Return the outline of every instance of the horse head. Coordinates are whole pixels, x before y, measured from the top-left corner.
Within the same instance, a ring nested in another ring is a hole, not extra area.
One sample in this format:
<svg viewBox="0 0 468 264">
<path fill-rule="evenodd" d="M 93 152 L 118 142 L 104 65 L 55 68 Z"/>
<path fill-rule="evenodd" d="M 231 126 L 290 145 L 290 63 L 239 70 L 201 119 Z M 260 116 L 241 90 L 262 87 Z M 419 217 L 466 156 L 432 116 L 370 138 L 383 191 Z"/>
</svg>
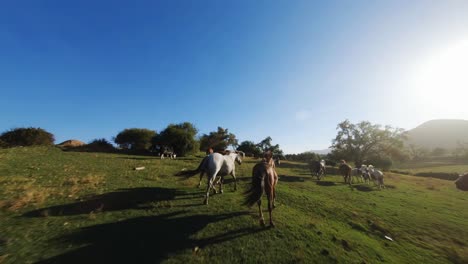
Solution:
<svg viewBox="0 0 468 264">
<path fill-rule="evenodd" d="M 236 157 L 235 155 L 235 160 L 238 164 L 239 165 L 243 164 L 242 163 L 241 154 L 239 153 L 237 153 Z"/>
</svg>

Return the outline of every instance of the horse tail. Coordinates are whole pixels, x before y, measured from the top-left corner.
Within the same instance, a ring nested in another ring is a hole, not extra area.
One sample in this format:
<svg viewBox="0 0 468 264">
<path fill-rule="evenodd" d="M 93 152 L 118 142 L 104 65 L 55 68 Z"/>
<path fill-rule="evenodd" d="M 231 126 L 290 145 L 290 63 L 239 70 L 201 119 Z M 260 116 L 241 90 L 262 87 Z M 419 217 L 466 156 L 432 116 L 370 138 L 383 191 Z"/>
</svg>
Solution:
<svg viewBox="0 0 468 264">
<path fill-rule="evenodd" d="M 184 170 L 179 172 L 174 175 L 178 176 L 182 176 L 191 177 L 202 171 L 202 170 L 206 168 L 206 164 L 208 163 L 208 157 L 210 156 L 205 156 L 199 165 L 197 169 L 193 170 Z"/>
<path fill-rule="evenodd" d="M 254 166 L 252 174 L 252 180 L 250 188 L 244 193 L 245 199 L 243 205 L 246 205 L 250 207 L 255 204 L 258 200 L 260 200 L 262 195 L 264 191 L 264 182 L 266 174 L 266 169 L 264 164 L 261 163 Z"/>
</svg>

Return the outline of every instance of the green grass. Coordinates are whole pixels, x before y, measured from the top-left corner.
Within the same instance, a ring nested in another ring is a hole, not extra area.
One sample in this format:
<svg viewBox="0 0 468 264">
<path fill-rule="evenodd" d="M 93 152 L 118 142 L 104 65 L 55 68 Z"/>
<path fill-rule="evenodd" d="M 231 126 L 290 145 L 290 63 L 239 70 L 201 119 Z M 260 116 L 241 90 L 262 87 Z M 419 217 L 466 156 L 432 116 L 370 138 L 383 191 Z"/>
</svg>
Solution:
<svg viewBox="0 0 468 264">
<path fill-rule="evenodd" d="M 227 178 L 224 194 L 211 196 L 209 206 L 202 205 L 202 190 L 196 188 L 198 177 L 182 178 L 173 175 L 184 168 L 191 169 L 197 167 L 200 159 L 159 160 L 153 157 L 87 153 L 62 152 L 54 147 L 0 149 L 0 242 L 0 263 L 116 263 L 182 263 L 226 263 L 322 263 L 326 262 L 353 263 L 424 263 L 468 263 L 468 225 L 467 194 L 456 190 L 451 181 L 386 173 L 387 189 L 381 191 L 371 185 L 356 184 L 352 187 L 343 184 L 340 176 L 328 176 L 319 184 L 310 176 L 306 164 L 295 162 L 283 162 L 277 169 L 280 179 L 277 190 L 278 206 L 274 211 L 276 228 L 260 228 L 256 209 L 242 206 L 242 191 L 249 185 L 251 169 L 257 160 L 246 159 L 237 169 L 240 189 L 234 193 L 232 181 Z M 146 170 L 138 171 L 132 170 L 138 166 L 145 166 Z M 384 239 L 386 235 L 392 237 L 394 242 Z"/>
</svg>

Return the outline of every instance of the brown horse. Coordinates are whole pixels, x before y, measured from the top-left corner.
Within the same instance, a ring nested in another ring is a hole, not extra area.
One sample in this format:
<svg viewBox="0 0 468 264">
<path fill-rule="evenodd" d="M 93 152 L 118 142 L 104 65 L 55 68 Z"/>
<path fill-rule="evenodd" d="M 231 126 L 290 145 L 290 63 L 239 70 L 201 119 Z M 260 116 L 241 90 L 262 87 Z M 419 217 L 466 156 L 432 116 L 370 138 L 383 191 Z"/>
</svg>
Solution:
<svg viewBox="0 0 468 264">
<path fill-rule="evenodd" d="M 264 191 L 267 197 L 268 203 L 268 207 L 270 219 L 270 226 L 273 227 L 275 226 L 272 219 L 272 211 L 275 206 L 275 202 L 276 194 L 275 187 L 278 181 L 278 176 L 275 170 L 275 166 L 274 161 L 272 158 L 272 152 L 266 152 L 264 156 L 264 160 L 254 166 L 252 173 L 252 183 L 250 189 L 245 192 L 246 198 L 244 204 L 250 206 L 254 205 L 257 202 L 259 211 L 260 219 L 260 224 L 265 227 L 265 223 L 261 207 L 261 198 Z"/>
<path fill-rule="evenodd" d="M 339 170 L 341 174 L 344 178 L 345 183 L 347 183 L 351 185 L 351 177 L 352 167 L 349 165 L 343 160 L 342 159 L 342 163 L 339 167 Z"/>
</svg>

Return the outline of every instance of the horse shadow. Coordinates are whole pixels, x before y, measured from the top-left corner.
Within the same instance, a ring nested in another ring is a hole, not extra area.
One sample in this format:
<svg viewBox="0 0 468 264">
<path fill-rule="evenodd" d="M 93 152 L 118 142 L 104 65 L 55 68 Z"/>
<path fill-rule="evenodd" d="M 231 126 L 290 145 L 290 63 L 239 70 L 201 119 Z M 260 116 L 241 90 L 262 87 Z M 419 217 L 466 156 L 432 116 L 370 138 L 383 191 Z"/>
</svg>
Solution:
<svg viewBox="0 0 468 264">
<path fill-rule="evenodd" d="M 366 192 L 376 191 L 380 190 L 377 186 L 373 185 L 364 185 L 360 184 L 362 185 L 354 185 L 353 187 L 359 191 Z M 385 188 L 383 189 L 382 190 L 389 189 L 395 189 L 396 187 L 392 185 L 385 185 Z"/>
<path fill-rule="evenodd" d="M 130 209 L 147 209 L 152 207 L 151 203 L 162 201 L 173 200 L 199 198 L 200 193 L 186 193 L 175 189 L 155 187 L 139 187 L 141 188 L 125 189 L 120 189 L 116 191 L 94 196 L 85 197 L 84 201 L 81 201 L 73 203 L 42 208 L 27 212 L 22 215 L 25 217 L 56 216 L 87 214 L 93 212 L 116 211 Z"/>
<path fill-rule="evenodd" d="M 332 186 L 336 186 L 338 185 L 334 182 L 330 181 L 316 181 L 316 185 L 329 187 Z"/>
<path fill-rule="evenodd" d="M 63 246 L 72 244 L 84 246 L 38 262 L 37 263 L 142 263 L 159 263 L 177 253 L 191 249 L 194 255 L 210 245 L 227 241 L 247 235 L 253 235 L 266 229 L 256 227 L 239 229 L 218 234 L 210 237 L 197 239 L 194 235 L 205 228 L 209 224 L 217 224 L 222 221 L 248 214 L 248 212 L 239 212 L 211 215 L 184 215 L 184 210 L 160 215 L 140 217 L 112 223 L 101 224 L 82 228 L 75 232 L 56 239 L 57 245 Z"/>
<path fill-rule="evenodd" d="M 313 180 L 313 178 L 309 176 L 310 177 L 295 176 L 279 175 L 279 181 L 290 182 L 301 182 Z"/>
</svg>

